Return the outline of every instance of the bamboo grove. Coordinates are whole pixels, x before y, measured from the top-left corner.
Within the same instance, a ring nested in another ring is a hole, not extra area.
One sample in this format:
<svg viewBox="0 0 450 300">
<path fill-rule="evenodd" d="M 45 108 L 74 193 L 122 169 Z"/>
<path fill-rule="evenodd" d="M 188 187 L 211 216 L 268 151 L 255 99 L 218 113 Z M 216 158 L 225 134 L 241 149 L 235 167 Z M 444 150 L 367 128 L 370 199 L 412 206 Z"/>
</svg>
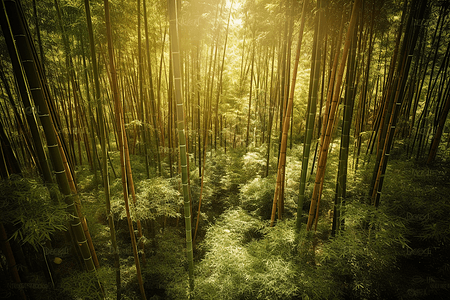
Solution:
<svg viewBox="0 0 450 300">
<path fill-rule="evenodd" d="M 39 178 L 48 190 L 54 207 L 61 207 L 65 222 L 31 243 L 37 253 L 46 257 L 44 247 L 56 247 L 51 234 L 61 234 L 76 258 L 76 264 L 94 278 L 90 291 L 101 298 L 106 295 L 97 277 L 102 265 L 96 255 L 97 242 L 91 237 L 86 219 L 82 212 L 83 201 L 76 175 L 77 167 L 88 165 L 94 177 L 96 190 L 101 191 L 112 252 L 117 300 L 122 297 L 123 289 L 115 215 L 112 211 L 111 181 L 119 178 L 122 189 L 119 193 L 125 213 L 140 297 L 146 299 L 145 281 L 141 271 L 149 255 L 147 240 L 154 237 L 157 222 L 179 226 L 179 217 L 184 217 L 188 291 L 195 287 L 194 264 L 197 236 L 202 226 L 202 201 L 209 180 L 204 180 L 211 158 L 219 153 L 260 150 L 264 152 L 261 177 L 276 176 L 269 226 L 274 226 L 284 217 L 287 154 L 294 144 L 301 144 L 301 173 L 296 194 L 296 233 L 306 231 L 313 234 L 321 217 L 321 199 L 327 184 L 335 189 L 332 210 L 332 236 L 338 235 L 345 227 L 348 171 L 373 167 L 371 184 L 363 201 L 367 207 L 378 207 L 383 200 L 383 185 L 391 152 L 395 145 L 409 158 L 430 165 L 448 154 L 450 141 L 447 122 L 450 105 L 449 63 L 450 43 L 449 5 L 446 1 L 430 0 L 397 1 L 393 0 L 281 0 L 204 0 L 68 1 L 2 0 L 0 10 L 2 36 L 0 40 L 0 105 L 1 179 L 5 181 L 20 178 Z M 136 180 L 172 177 L 182 198 L 175 216 L 139 219 Z M 16 268 L 16 260 L 26 265 L 21 244 L 11 238 L 21 224 L 1 217 L 2 251 L 7 265 L 6 280 L 19 284 L 27 281 L 27 275 Z M 132 157 L 139 157 L 146 173 L 135 178 Z M 333 151 L 338 152 L 338 165 L 331 168 L 327 161 Z M 16 289 L 17 297 L 28 299 L 32 293 L 29 289 Z M 53 283 L 54 270 L 47 266 L 46 276 Z M 334 182 L 325 181 L 325 174 L 333 174 Z M 114 160 L 120 161 L 120 168 L 115 167 Z"/>
</svg>

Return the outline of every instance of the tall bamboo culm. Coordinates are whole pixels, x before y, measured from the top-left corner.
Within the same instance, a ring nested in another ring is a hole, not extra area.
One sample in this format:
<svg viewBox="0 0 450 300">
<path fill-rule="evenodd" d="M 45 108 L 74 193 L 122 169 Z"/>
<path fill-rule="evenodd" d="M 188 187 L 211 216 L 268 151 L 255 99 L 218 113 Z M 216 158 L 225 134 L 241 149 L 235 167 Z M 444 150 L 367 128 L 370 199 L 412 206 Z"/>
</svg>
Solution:
<svg viewBox="0 0 450 300">
<path fill-rule="evenodd" d="M 101 164 L 103 179 L 103 185 L 105 197 L 106 212 L 108 219 L 108 224 L 110 229 L 111 243 L 113 250 L 115 274 L 116 274 L 116 298 L 119 300 L 121 297 L 121 288 L 120 265 L 119 252 L 116 238 L 113 214 L 111 212 L 110 196 L 109 175 L 107 156 L 106 133 L 103 105 L 100 95 L 100 83 L 98 71 L 94 37 L 93 32 L 91 16 L 90 11 L 89 0 L 84 0 L 90 48 L 91 58 L 94 76 L 95 98 L 95 102 L 97 107 L 100 138 L 101 148 Z"/>
<path fill-rule="evenodd" d="M 346 36 L 345 42 L 338 73 L 337 74 L 336 83 L 334 87 L 326 131 L 322 133 L 323 137 L 321 144 L 317 170 L 313 192 L 311 201 L 306 231 L 310 231 L 314 220 L 317 227 L 317 214 L 316 212 L 319 208 L 321 193 L 328 152 L 331 141 L 331 133 L 334 127 L 336 111 L 337 110 L 338 98 L 340 94 L 341 85 L 343 80 L 343 75 L 350 46 L 351 39 L 356 23 L 357 16 L 358 15 L 362 0 L 356 0 L 354 3 L 351 17 Z"/>
<path fill-rule="evenodd" d="M 182 91 L 181 64 L 178 32 L 177 11 L 176 0 L 168 0 L 169 17 L 170 25 L 170 35 L 172 63 L 175 94 L 176 105 L 177 123 L 179 146 L 180 160 L 182 175 L 182 185 L 184 204 L 184 211 L 185 223 L 187 256 L 189 268 L 189 287 L 192 292 L 194 285 L 193 268 L 193 251 L 192 240 L 191 217 L 191 213 L 189 197 L 188 177 L 187 168 L 187 162 L 186 143 L 183 106 Z"/>
<path fill-rule="evenodd" d="M 105 15 L 107 35 L 108 45 L 108 56 L 110 67 L 110 73 L 111 85 L 114 102 L 115 113 L 117 125 L 117 132 L 119 145 L 123 192 L 124 199 L 129 231 L 131 240 L 134 259 L 135 261 L 137 277 L 142 300 L 145 300 L 146 298 L 137 247 L 137 244 L 135 236 L 129 208 L 129 192 L 134 196 L 133 183 L 131 175 L 131 170 L 130 166 L 128 148 L 126 134 L 124 123 L 124 116 L 122 107 L 122 103 L 120 99 L 117 75 L 115 67 L 111 25 L 109 7 L 109 0 L 104 0 Z"/>
<path fill-rule="evenodd" d="M 299 59 L 300 55 L 305 21 L 305 10 L 306 0 L 304 0 L 302 10 L 301 24 L 300 27 L 298 43 L 297 44 L 296 55 L 292 77 L 292 82 L 290 88 L 289 98 L 288 105 L 286 111 L 286 115 L 283 122 L 282 134 L 281 147 L 277 174 L 277 178 L 275 190 L 272 210 L 271 217 L 271 226 L 274 226 L 276 207 L 277 202 L 281 202 L 282 192 L 282 185 L 284 185 L 284 178 L 286 158 L 287 138 L 289 128 L 291 113 L 293 105 L 293 101 L 296 82 Z M 281 220 L 281 209 L 279 209 L 278 215 Z"/>
<path fill-rule="evenodd" d="M 303 146 L 302 163 L 302 169 L 300 177 L 299 196 L 297 206 L 297 211 L 296 230 L 298 231 L 301 229 L 302 225 L 303 204 L 305 200 L 305 193 L 310 152 L 315 120 L 317 102 L 318 84 L 318 71 L 320 67 L 320 60 L 315 57 L 318 55 L 317 47 L 320 21 L 319 12 L 317 11 L 313 46 L 312 55 L 311 69 L 308 98 L 306 127 L 305 131 L 305 141 Z M 317 2 L 318 10 L 320 7 L 320 2 Z"/>
<path fill-rule="evenodd" d="M 53 121 L 51 117 L 48 105 L 52 100 L 46 98 L 50 96 L 45 89 L 43 82 L 42 73 L 37 59 L 37 55 L 28 30 L 20 3 L 15 1 L 3 1 L 1 9 L 5 11 L 9 21 L 9 28 L 5 29 L 11 32 L 11 36 L 14 37 L 14 49 L 20 58 L 20 63 L 24 72 L 15 76 L 24 76 L 33 99 L 35 107 L 39 107 L 39 119 L 43 128 L 48 147 L 50 160 L 51 159 L 56 179 L 61 192 L 65 197 L 65 201 L 68 205 L 68 212 L 71 216 L 70 224 L 75 240 L 76 248 L 78 246 L 87 271 L 95 271 L 95 266 L 90 248 L 82 224 L 84 220 L 80 215 L 77 207 L 79 204 L 79 200 L 73 190 L 69 181 L 69 170 L 65 168 L 63 154 Z"/>
</svg>

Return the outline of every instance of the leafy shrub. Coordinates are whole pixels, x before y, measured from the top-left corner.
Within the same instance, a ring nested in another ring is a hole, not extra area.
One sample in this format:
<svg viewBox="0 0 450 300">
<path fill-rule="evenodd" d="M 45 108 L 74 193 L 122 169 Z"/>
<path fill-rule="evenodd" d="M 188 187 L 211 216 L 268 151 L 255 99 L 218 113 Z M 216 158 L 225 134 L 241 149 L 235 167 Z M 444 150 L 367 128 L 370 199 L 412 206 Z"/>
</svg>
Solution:
<svg viewBox="0 0 450 300">
<path fill-rule="evenodd" d="M 187 261 L 184 246 L 184 240 L 183 233 L 173 228 L 168 228 L 162 233 L 157 235 L 158 244 L 154 255 L 148 256 L 146 265 L 143 269 L 143 273 L 147 297 L 157 296 L 157 297 L 173 299 L 185 299 L 186 296 L 188 280 L 187 275 Z"/>
<path fill-rule="evenodd" d="M 50 192 L 48 188 L 35 180 L 12 175 L 10 179 L 0 181 L 0 199 L 2 214 L 0 214 L 0 222 L 12 224 L 18 228 L 12 235 L 13 239 L 20 240 L 22 244 L 28 243 L 36 250 L 47 241 L 51 241 L 51 235 L 59 231 L 65 231 L 67 226 L 63 225 L 68 221 L 69 216 L 65 209 L 67 205 L 61 203 L 56 199 L 51 199 Z M 54 196 L 58 196 L 57 187 L 50 187 Z"/>
<path fill-rule="evenodd" d="M 209 228 L 202 246 L 207 251 L 205 257 L 198 265 L 196 269 L 196 281 L 194 295 L 195 299 L 341 299 L 342 294 L 341 282 L 335 278 L 329 268 L 313 263 L 314 259 L 312 243 L 304 231 L 298 234 L 295 231 L 295 220 L 278 221 L 276 227 L 269 227 L 267 222 L 249 214 L 241 209 L 234 209 L 226 212 L 216 225 Z"/>
<path fill-rule="evenodd" d="M 97 187 L 96 185 L 101 184 L 102 180 L 101 174 L 97 174 L 97 182 L 95 181 L 95 177 L 89 165 L 81 165 L 75 167 L 75 176 L 77 187 L 77 191 L 80 192 L 86 192 L 91 191 Z"/>
<path fill-rule="evenodd" d="M 219 153 L 210 160 L 211 167 L 214 172 L 213 179 L 214 183 L 221 183 L 221 189 L 229 190 L 234 192 L 238 192 L 238 187 L 241 185 L 246 183 L 253 178 L 257 176 L 263 176 L 265 168 L 266 160 L 264 156 L 264 148 L 259 148 L 252 152 L 248 152 L 244 149 L 232 149 L 226 153 Z"/>
<path fill-rule="evenodd" d="M 403 282 L 398 282 L 397 287 L 402 295 L 412 298 L 419 296 L 423 297 L 427 296 L 431 299 L 445 299 L 448 295 L 444 285 L 450 278 L 449 250 L 450 232 L 450 221 L 448 217 L 450 213 L 450 206 L 448 202 L 450 175 L 448 171 L 448 163 L 443 162 L 437 163 L 431 167 L 402 161 L 393 161 L 388 171 L 390 176 L 385 177 L 387 191 L 382 199 L 381 205 L 392 215 L 398 216 L 406 226 L 408 243 L 408 247 L 398 255 L 398 265 L 403 270 L 408 270 L 407 275 L 398 273 L 398 278 L 403 278 Z"/>
<path fill-rule="evenodd" d="M 249 152 L 245 153 L 243 157 L 242 156 L 243 161 L 243 165 L 241 167 L 242 172 L 241 175 L 241 182 L 245 184 L 249 180 L 258 176 L 263 176 L 265 171 L 266 159 L 264 155 L 264 150 L 260 148 L 261 149 L 255 149 L 259 151 Z"/>
<path fill-rule="evenodd" d="M 63 293 L 74 299 L 84 299 L 88 300 L 99 299 L 104 299 L 101 289 L 99 287 L 100 283 L 105 289 L 105 293 L 109 298 L 113 298 L 115 293 L 115 287 L 112 286 L 112 281 L 109 279 L 114 277 L 114 269 L 107 267 L 103 267 L 94 272 L 76 271 L 72 272 L 70 276 L 63 278 L 60 287 Z"/>
<path fill-rule="evenodd" d="M 240 195 L 242 208 L 251 212 L 265 219 L 270 219 L 272 210 L 273 200 L 275 189 L 275 179 L 273 176 L 265 178 L 262 178 L 258 176 L 241 187 L 241 191 Z"/>
<path fill-rule="evenodd" d="M 255 176 L 259 176 L 264 170 L 263 164 L 265 164 L 264 157 L 259 152 L 252 152 L 246 153 L 238 149 L 233 149 L 226 154 L 220 151 L 215 152 L 211 157 L 207 156 L 207 162 L 204 177 L 204 182 L 202 200 L 202 208 L 201 210 L 204 215 L 201 220 L 207 221 L 207 224 L 212 224 L 211 222 L 226 210 L 239 205 L 239 196 L 240 188 Z M 200 179 L 198 176 L 198 168 L 191 175 L 191 190 L 194 207 L 197 207 L 200 193 Z"/>
<path fill-rule="evenodd" d="M 256 178 L 241 186 L 241 191 L 240 196 L 242 209 L 243 208 L 265 219 L 270 219 L 271 215 L 275 190 L 276 180 L 275 176 L 271 176 L 264 178 L 257 176 Z M 285 204 L 284 218 L 290 218 L 296 213 L 297 205 L 297 198 L 298 194 L 293 187 L 296 184 L 293 182 L 289 182 L 285 185 L 284 194 L 284 206 Z"/>
<path fill-rule="evenodd" d="M 181 215 L 178 211 L 179 206 L 182 204 L 182 199 L 179 192 L 175 188 L 175 184 L 174 180 L 155 177 L 155 178 L 139 181 L 136 187 L 136 206 L 132 205 L 132 200 L 129 196 L 130 210 L 132 219 L 147 220 L 153 220 L 161 216 L 174 217 L 178 217 Z M 112 211 L 117 215 L 119 219 L 126 219 L 126 213 L 123 198 L 115 196 L 113 199 L 111 206 Z"/>
<path fill-rule="evenodd" d="M 377 209 L 371 206 L 353 202 L 346 205 L 345 210 L 345 229 L 341 231 L 317 252 L 317 259 L 321 265 L 329 269 L 337 281 L 341 281 L 346 297 L 354 299 L 385 299 L 392 291 L 390 287 L 394 279 L 392 274 L 397 268 L 397 256 L 407 249 L 406 228 L 402 220 L 387 214 L 381 207 Z"/>
<path fill-rule="evenodd" d="M 238 204 L 236 200 L 239 190 L 240 174 L 239 169 L 236 169 L 237 165 L 242 159 L 232 152 L 227 154 L 220 152 L 214 156 L 210 163 L 209 172 L 210 182 L 208 183 L 212 186 L 211 197 L 211 209 L 218 214 L 222 213 L 226 210 Z"/>
<path fill-rule="evenodd" d="M 257 218 L 251 216 L 241 209 L 236 209 L 225 212 L 222 219 L 214 226 L 209 229 L 202 247 L 206 249 L 207 253 L 196 269 L 197 274 L 194 294 L 196 299 L 293 299 L 298 292 L 295 268 L 292 261 L 286 260 L 287 254 L 292 252 L 293 240 L 293 234 L 286 238 L 281 237 L 271 240 L 281 232 L 273 232 L 274 228 L 266 230 L 262 228 L 268 225 Z M 247 235 L 252 231 L 262 231 L 264 238 L 248 240 Z M 271 237 L 266 238 L 266 234 Z"/>
</svg>

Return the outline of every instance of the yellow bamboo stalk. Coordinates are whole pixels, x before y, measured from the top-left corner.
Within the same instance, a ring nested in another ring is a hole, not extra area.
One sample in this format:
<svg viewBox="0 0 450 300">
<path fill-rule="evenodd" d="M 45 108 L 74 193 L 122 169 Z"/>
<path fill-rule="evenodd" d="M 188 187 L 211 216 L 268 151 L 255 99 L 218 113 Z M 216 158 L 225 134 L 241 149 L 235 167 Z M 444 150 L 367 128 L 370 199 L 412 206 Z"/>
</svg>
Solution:
<svg viewBox="0 0 450 300">
<path fill-rule="evenodd" d="M 290 120 L 293 103 L 294 94 L 297 75 L 299 59 L 300 55 L 305 21 L 305 8 L 306 0 L 304 0 L 303 4 L 302 13 L 302 19 L 299 32 L 299 37 L 297 46 L 296 51 L 296 56 L 293 70 L 292 81 L 290 88 L 288 103 L 283 124 L 281 147 L 277 175 L 277 180 L 275 190 L 273 203 L 271 217 L 271 227 L 274 225 L 276 209 L 278 200 L 281 196 L 282 188 L 282 184 L 284 184 L 284 179 L 286 159 L 287 135 L 289 130 Z M 281 219 L 281 213 L 279 208 L 279 214 Z"/>
<path fill-rule="evenodd" d="M 361 0 L 355 0 L 353 7 L 349 26 L 347 32 L 342 56 L 337 77 L 336 85 L 334 86 L 333 99 L 332 99 L 328 122 L 323 142 L 320 149 L 319 161 L 315 181 L 307 225 L 307 231 L 311 230 L 312 224 L 315 216 L 316 208 L 318 209 L 318 205 L 320 188 L 325 172 L 325 168 L 329 147 L 331 140 L 331 133 L 334 126 L 334 119 L 336 114 L 341 87 L 343 79 L 343 75 L 350 46 L 352 33 L 356 25 L 357 15 L 360 9 Z"/>
</svg>

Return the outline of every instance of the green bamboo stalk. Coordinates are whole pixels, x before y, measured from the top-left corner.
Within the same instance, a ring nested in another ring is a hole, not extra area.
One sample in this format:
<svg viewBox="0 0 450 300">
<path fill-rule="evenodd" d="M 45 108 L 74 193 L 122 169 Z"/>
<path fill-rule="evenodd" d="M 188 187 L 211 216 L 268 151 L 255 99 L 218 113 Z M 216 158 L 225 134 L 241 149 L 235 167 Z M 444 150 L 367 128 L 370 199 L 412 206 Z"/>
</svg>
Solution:
<svg viewBox="0 0 450 300">
<path fill-rule="evenodd" d="M 0 162 L 0 178 L 4 179 L 8 179 L 12 174 L 20 174 L 22 173 L 20 165 L 15 153 L 14 152 L 12 144 L 5 130 L 4 126 L 2 122 L 0 122 L 0 149 L 1 155 Z"/>
<path fill-rule="evenodd" d="M 315 120 L 317 102 L 318 84 L 318 80 L 314 78 L 319 76 L 320 60 L 316 58 L 318 54 L 317 47 L 320 21 L 319 16 L 319 12 L 317 12 L 313 46 L 310 81 L 307 109 L 307 114 L 305 139 L 303 147 L 302 162 L 302 169 L 300 177 L 299 196 L 297 206 L 297 213 L 296 228 L 299 232 L 302 226 L 302 215 L 303 211 L 302 209 L 305 198 L 306 181 L 310 152 Z M 317 5 L 321 5 L 319 1 Z"/>
<path fill-rule="evenodd" d="M 427 160 L 427 165 L 432 164 L 435 159 L 438 149 L 439 143 L 440 143 L 444 127 L 450 108 L 450 85 L 446 87 L 445 98 L 445 103 L 439 117 L 439 120 L 435 134 L 431 143 L 430 149 Z"/>
<path fill-rule="evenodd" d="M 405 1 L 403 8 L 403 12 L 398 30 L 394 49 L 387 77 L 384 82 L 383 98 L 382 109 L 380 109 L 377 120 L 376 127 L 374 128 L 370 143 L 372 143 L 372 148 L 375 144 L 375 139 L 378 135 L 377 154 L 373 174 L 369 191 L 374 189 L 378 170 L 382 157 L 384 145 L 386 138 L 390 116 L 394 102 L 394 88 L 396 85 L 395 81 L 398 80 L 395 76 L 395 63 L 396 65 L 404 25 L 407 7 L 407 2 Z"/>
<path fill-rule="evenodd" d="M 406 33 L 403 40 L 402 48 L 400 52 L 400 56 L 398 60 L 396 74 L 398 79 L 395 81 L 396 92 L 394 96 L 395 105 L 392 109 L 392 113 L 389 122 L 389 129 L 386 133 L 386 137 L 382 151 L 382 157 L 374 175 L 375 181 L 373 188 L 371 191 L 371 201 L 374 206 L 378 207 L 381 195 L 383 183 L 392 144 L 394 139 L 394 135 L 402 104 L 404 97 L 403 97 L 413 54 L 420 30 L 420 23 L 424 17 L 424 13 L 426 8 L 427 2 L 426 0 L 413 0 L 411 11 L 407 22 Z"/>
<path fill-rule="evenodd" d="M 37 162 L 45 182 L 50 183 L 54 183 L 49 162 L 44 149 L 44 145 L 41 138 L 36 117 L 36 113 L 38 110 L 32 103 L 31 95 L 26 84 L 24 72 L 20 64 L 17 50 L 13 42 L 12 34 L 8 27 L 8 19 L 4 14 L 4 10 L 1 8 L 0 22 L 2 22 L 3 34 L 4 34 L 14 72 L 16 75 L 16 80 L 21 98 L 25 108 L 25 117 L 30 131 L 38 161 Z M 0 68 L 1 75 L 4 82 L 7 93 L 9 93 L 9 88 L 6 86 L 7 82 L 4 76 L 2 68 Z"/>
<path fill-rule="evenodd" d="M 150 178 L 149 165 L 148 155 L 147 140 L 145 116 L 146 116 L 144 102 L 144 93 L 143 62 L 142 48 L 141 21 L 141 6 L 140 4 L 141 0 L 138 0 L 137 3 L 138 31 L 138 77 L 139 89 L 137 105 L 141 106 L 140 107 L 140 116 L 142 124 L 140 132 L 142 135 L 144 151 L 145 162 L 146 174 L 147 179 Z"/>
<path fill-rule="evenodd" d="M 322 144 L 321 144 L 317 170 L 309 214 L 307 225 L 307 230 L 310 231 L 315 217 L 317 221 L 316 213 L 316 209 L 318 210 L 320 202 L 320 198 L 325 171 L 328 152 L 331 141 L 331 133 L 334 127 L 336 111 L 337 109 L 338 99 L 340 96 L 340 90 L 348 53 L 350 46 L 351 36 L 356 24 L 357 15 L 359 11 L 362 0 L 356 0 L 354 3 L 350 22 L 347 30 L 343 53 L 337 76 L 337 80 L 334 89 L 327 126 Z"/>
<path fill-rule="evenodd" d="M 176 105 L 178 136 L 182 175 L 182 184 L 184 204 L 184 210 L 186 233 L 186 239 L 187 255 L 189 267 L 189 284 L 191 292 L 194 286 L 194 280 L 193 269 L 194 271 L 193 260 L 192 233 L 191 224 L 191 214 L 189 196 L 187 165 L 186 140 L 184 126 L 184 114 L 183 109 L 182 88 L 181 67 L 177 17 L 176 4 L 176 0 L 169 0 L 169 10 L 170 32 L 171 50 L 175 93 Z"/>
<path fill-rule="evenodd" d="M 110 202 L 111 194 L 110 196 L 109 174 L 107 158 L 107 148 L 106 141 L 105 122 L 103 104 L 100 94 L 100 85 L 95 47 L 91 16 L 90 11 L 89 0 L 84 1 L 88 32 L 94 79 L 95 97 L 95 102 L 98 109 L 98 123 L 100 127 L 100 136 L 102 160 L 101 165 L 103 177 L 103 185 L 105 197 L 106 213 L 110 230 L 110 235 L 112 248 L 112 252 L 114 257 L 114 264 L 116 279 L 116 299 L 121 299 L 121 287 L 120 264 L 119 251 L 117 243 L 114 221 L 114 216 L 111 211 L 111 206 Z"/>
<path fill-rule="evenodd" d="M 362 85 L 362 89 L 359 102 L 357 116 L 357 124 L 355 132 L 356 144 L 355 142 L 356 152 L 355 172 L 357 171 L 359 162 L 359 158 L 361 150 L 362 138 L 361 133 L 365 130 L 365 125 L 366 105 L 368 93 L 370 70 L 372 58 L 374 39 L 375 39 L 374 32 L 374 26 L 375 14 L 376 10 L 375 8 L 376 2 L 373 2 L 372 9 L 371 24 L 370 22 L 369 45 L 367 62 L 366 64 L 364 73 L 365 73 Z"/>
<path fill-rule="evenodd" d="M 87 271 L 95 271 L 95 267 L 82 225 L 80 218 L 75 206 L 76 197 L 72 193 L 68 178 L 60 151 L 58 139 L 53 121 L 51 117 L 47 103 L 52 102 L 47 100 L 43 88 L 42 79 L 35 59 L 37 57 L 24 21 L 23 13 L 20 6 L 20 2 L 4 0 L 2 8 L 6 11 L 10 25 L 10 29 L 15 40 L 17 50 L 20 56 L 22 66 L 36 107 L 39 107 L 39 118 L 43 127 L 48 146 L 49 154 L 53 167 L 57 183 L 62 193 L 65 197 L 65 201 L 68 205 L 68 212 L 71 217 L 70 223 L 72 230 L 86 267 Z"/>
<path fill-rule="evenodd" d="M 156 141 L 155 145 L 157 157 L 158 171 L 158 175 L 161 176 L 162 168 L 161 164 L 160 149 L 159 151 L 160 141 L 159 134 L 157 129 L 158 125 L 156 116 L 157 116 L 155 101 L 152 70 L 151 64 L 149 37 L 148 25 L 147 14 L 146 4 L 147 0 L 143 0 L 144 20 L 144 27 L 146 39 L 146 48 L 148 71 L 149 79 L 148 77 L 149 83 L 149 88 L 150 100 L 152 119 L 153 121 L 154 133 Z"/>
<path fill-rule="evenodd" d="M 111 85 L 115 107 L 116 122 L 117 122 L 118 139 L 120 154 L 123 193 L 128 224 L 129 232 L 131 240 L 134 259 L 135 260 L 136 270 L 141 297 L 143 300 L 147 299 L 146 298 L 140 264 L 138 255 L 136 239 L 129 209 L 129 192 L 128 181 L 132 188 L 132 182 L 131 173 L 128 172 L 129 160 L 128 148 L 124 123 L 124 116 L 122 108 L 122 103 L 120 99 L 117 75 L 115 67 L 111 25 L 109 7 L 109 0 L 104 0 L 104 4 L 106 25 L 108 46 L 108 55 L 110 67 L 111 79 Z"/>
<path fill-rule="evenodd" d="M 332 235 L 334 235 L 336 231 L 339 231 L 341 223 L 341 215 L 342 209 L 346 195 L 347 175 L 350 138 L 349 134 L 350 134 L 351 123 L 353 115 L 353 111 L 355 94 L 356 56 L 357 36 L 357 32 L 355 29 L 352 41 L 352 46 L 348 61 L 346 85 L 346 92 L 344 100 L 344 108 L 342 130 L 339 156 L 338 175 L 337 174 L 336 190 L 334 211 L 333 218 Z"/>
<path fill-rule="evenodd" d="M 290 89 L 288 105 L 286 111 L 286 115 L 283 124 L 282 133 L 281 148 L 279 158 L 277 177 L 273 203 L 271 218 L 271 226 L 274 226 L 276 207 L 277 201 L 281 202 L 281 198 L 282 184 L 284 184 L 284 178 L 286 158 L 287 138 L 289 128 L 291 113 L 293 106 L 293 101 L 296 82 L 298 66 L 302 43 L 303 34 L 305 22 L 305 10 L 306 0 L 304 0 L 302 10 L 301 24 L 300 27 L 295 59 L 291 85 Z M 281 220 L 281 210 L 279 209 L 278 215 Z"/>
</svg>

